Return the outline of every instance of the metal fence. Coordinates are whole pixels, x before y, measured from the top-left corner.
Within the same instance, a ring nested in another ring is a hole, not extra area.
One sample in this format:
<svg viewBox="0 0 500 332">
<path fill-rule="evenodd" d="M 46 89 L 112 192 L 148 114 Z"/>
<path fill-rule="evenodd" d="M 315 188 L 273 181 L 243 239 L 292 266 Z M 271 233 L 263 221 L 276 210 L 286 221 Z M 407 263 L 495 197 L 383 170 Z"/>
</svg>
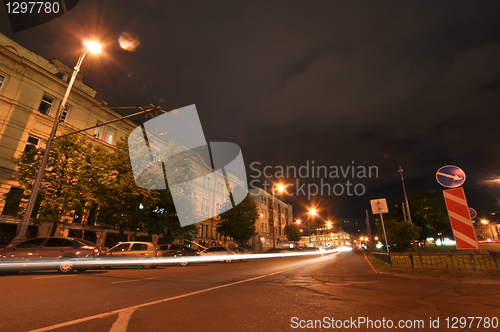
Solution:
<svg viewBox="0 0 500 332">
<path fill-rule="evenodd" d="M 491 252 L 490 254 L 475 254 L 471 253 L 467 254 L 430 254 L 425 255 L 403 254 L 390 254 L 372 253 L 373 256 L 396 268 L 427 269 L 445 269 L 468 270 L 496 270 L 500 268 L 500 254 Z"/>
<path fill-rule="evenodd" d="M 373 256 L 378 259 L 390 265 L 391 265 L 391 259 L 390 255 L 386 253 L 382 253 L 372 252 L 372 256 Z"/>
</svg>

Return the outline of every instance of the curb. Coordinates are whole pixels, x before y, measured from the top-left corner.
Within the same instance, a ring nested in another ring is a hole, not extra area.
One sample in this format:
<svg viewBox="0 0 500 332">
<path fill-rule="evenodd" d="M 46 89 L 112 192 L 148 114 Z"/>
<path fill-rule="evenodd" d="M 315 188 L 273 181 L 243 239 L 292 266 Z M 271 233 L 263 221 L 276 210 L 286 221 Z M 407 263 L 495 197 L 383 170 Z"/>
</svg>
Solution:
<svg viewBox="0 0 500 332">
<path fill-rule="evenodd" d="M 411 276 L 403 274 L 382 271 L 374 267 L 372 263 L 368 259 L 364 251 L 364 256 L 366 260 L 372 269 L 376 274 L 391 275 L 389 276 L 402 277 L 412 279 L 423 279 L 438 280 L 450 282 L 454 281 L 458 283 L 477 284 L 500 284 L 500 279 L 493 279 L 485 278 L 479 279 L 477 278 L 473 280 L 467 279 L 450 279 L 431 277 L 424 276 L 420 277 L 416 276 Z"/>
</svg>

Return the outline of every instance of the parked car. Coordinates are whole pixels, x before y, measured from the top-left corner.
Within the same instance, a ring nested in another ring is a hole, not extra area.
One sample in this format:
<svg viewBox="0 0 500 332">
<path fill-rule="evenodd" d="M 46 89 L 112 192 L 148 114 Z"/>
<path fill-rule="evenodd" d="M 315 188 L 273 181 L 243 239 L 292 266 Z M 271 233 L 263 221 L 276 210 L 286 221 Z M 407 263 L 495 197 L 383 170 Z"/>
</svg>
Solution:
<svg viewBox="0 0 500 332">
<path fill-rule="evenodd" d="M 238 252 L 234 249 L 224 247 L 220 246 L 215 246 L 217 247 L 212 247 L 204 250 L 200 252 L 200 256 L 207 256 L 226 255 L 238 255 Z M 232 262 L 233 258 L 229 257 L 223 260 L 227 263 L 228 263 Z"/>
<path fill-rule="evenodd" d="M 21 268 L 14 265 L 7 268 L 11 271 L 30 270 L 39 270 L 56 269 L 61 273 L 69 273 L 73 271 L 82 272 L 90 268 L 93 264 L 85 264 L 86 262 L 91 263 L 100 256 L 100 251 L 96 244 L 83 239 L 66 237 L 41 237 L 22 242 L 12 247 L 0 249 L 0 262 L 5 263 L 16 263 L 37 261 L 42 264 L 27 264 Z"/>
<path fill-rule="evenodd" d="M 239 255 L 249 255 L 253 254 L 253 252 L 249 250 L 245 249 L 241 247 L 236 247 L 233 249 L 237 251 Z M 246 262 L 248 260 L 246 259 L 242 259 L 244 260 L 240 260 Z"/>
<path fill-rule="evenodd" d="M 117 244 L 113 247 L 107 251 L 102 259 L 104 265 L 106 266 L 106 260 L 113 260 L 113 266 L 117 266 L 116 260 L 127 259 L 137 259 L 141 261 L 140 265 L 147 269 L 151 268 L 155 268 L 159 265 L 155 262 L 159 257 L 163 257 L 160 248 L 156 245 L 152 243 L 148 242 L 143 242 L 133 241 L 131 242 L 121 242 Z M 132 265 L 130 264 L 123 264 L 126 265 Z"/>
<path fill-rule="evenodd" d="M 164 244 L 159 246 L 163 257 L 181 257 L 194 256 L 198 256 L 200 255 L 200 251 L 195 250 L 186 246 L 179 244 Z M 179 264 L 182 266 L 184 266 L 188 265 L 188 261 L 181 261 Z"/>
</svg>

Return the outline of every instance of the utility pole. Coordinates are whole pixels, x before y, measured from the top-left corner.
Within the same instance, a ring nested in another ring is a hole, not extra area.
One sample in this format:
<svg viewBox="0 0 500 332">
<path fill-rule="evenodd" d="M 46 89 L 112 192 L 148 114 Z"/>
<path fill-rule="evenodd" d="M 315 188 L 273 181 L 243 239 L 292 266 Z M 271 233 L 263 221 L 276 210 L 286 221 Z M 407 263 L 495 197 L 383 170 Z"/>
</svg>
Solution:
<svg viewBox="0 0 500 332">
<path fill-rule="evenodd" d="M 406 205 L 406 209 L 409 223 L 412 224 L 414 224 L 412 222 L 409 205 L 404 183 L 403 172 L 401 165 L 399 165 L 399 169 L 398 172 L 400 173 L 401 177 L 404 195 L 404 197 Z M 420 249 L 416 242 L 414 237 L 412 233 L 412 239 L 414 247 L 414 249 L 417 249 L 420 256 Z"/>
</svg>

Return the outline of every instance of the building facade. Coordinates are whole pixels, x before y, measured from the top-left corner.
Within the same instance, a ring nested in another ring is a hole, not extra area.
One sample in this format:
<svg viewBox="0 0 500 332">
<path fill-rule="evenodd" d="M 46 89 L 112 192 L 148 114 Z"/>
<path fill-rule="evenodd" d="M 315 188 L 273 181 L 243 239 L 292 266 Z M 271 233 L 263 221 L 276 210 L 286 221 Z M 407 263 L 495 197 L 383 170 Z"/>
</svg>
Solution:
<svg viewBox="0 0 500 332">
<path fill-rule="evenodd" d="M 274 207 L 273 204 L 273 195 L 259 188 L 251 189 L 248 191 L 253 198 L 258 208 L 259 218 L 256 222 L 256 234 L 252 240 L 252 247 L 255 252 L 263 252 L 273 247 L 273 222 L 274 220 L 274 235 L 276 247 L 288 247 L 290 243 L 286 238 L 284 231 L 286 225 L 293 223 L 293 210 L 292 205 L 284 202 L 277 196 L 274 197 Z"/>
<path fill-rule="evenodd" d="M 0 33 L 0 244 L 9 242 L 15 235 L 21 219 L 14 215 L 22 201 L 19 194 L 24 191 L 17 182 L 11 179 L 15 169 L 13 158 L 34 147 L 44 147 L 54 123 L 56 114 L 64 95 L 73 70 L 56 59 L 47 60 Z M 216 229 L 220 219 L 218 215 L 222 207 L 228 200 L 228 186 L 232 188 L 242 183 L 229 172 L 226 176 L 210 167 L 196 152 L 188 155 L 193 173 L 193 203 L 198 220 L 204 220 L 196 224 L 198 230 L 190 242 L 205 247 L 219 245 L 231 247 L 235 245 L 230 238 L 222 236 Z M 107 102 L 96 98 L 97 91 L 83 83 L 83 75 L 78 75 L 71 91 L 58 128 L 58 135 L 70 131 L 74 131 L 107 122 L 122 117 L 107 106 Z M 111 246 L 118 241 L 118 229 L 100 227 L 98 223 L 88 223 L 89 215 L 79 216 L 75 215 L 73 219 L 69 218 L 66 223 L 59 225 L 57 235 L 83 237 L 102 246 Z M 80 133 L 95 144 L 114 150 L 117 141 L 127 136 L 138 124 L 127 120 L 122 120 L 105 125 Z M 47 236 L 50 232 L 52 223 L 37 219 L 37 225 L 31 224 L 28 229 L 27 237 Z M 162 238 L 141 232 L 125 231 L 128 239 L 162 242 Z M 98 205 L 90 213 L 98 214 Z"/>
<path fill-rule="evenodd" d="M 56 114 L 64 95 L 73 70 L 56 59 L 47 60 L 0 33 L 0 211 L 1 215 L 0 230 L 5 236 L 10 237 L 17 227 L 18 219 L 12 217 L 13 211 L 21 202 L 20 194 L 23 190 L 16 181 L 11 180 L 15 167 L 12 159 L 25 151 L 34 147 L 44 147 L 54 123 Z M 96 98 L 97 91 L 82 82 L 83 76 L 78 74 L 61 117 L 57 135 L 68 132 L 96 125 L 121 117 L 118 113 L 107 107 L 107 102 Z M 95 144 L 112 150 L 117 141 L 128 134 L 136 126 L 133 122 L 125 120 L 102 126 L 81 133 Z M 29 236 L 46 235 L 49 226 L 42 223 L 40 227 L 31 227 Z"/>
</svg>

